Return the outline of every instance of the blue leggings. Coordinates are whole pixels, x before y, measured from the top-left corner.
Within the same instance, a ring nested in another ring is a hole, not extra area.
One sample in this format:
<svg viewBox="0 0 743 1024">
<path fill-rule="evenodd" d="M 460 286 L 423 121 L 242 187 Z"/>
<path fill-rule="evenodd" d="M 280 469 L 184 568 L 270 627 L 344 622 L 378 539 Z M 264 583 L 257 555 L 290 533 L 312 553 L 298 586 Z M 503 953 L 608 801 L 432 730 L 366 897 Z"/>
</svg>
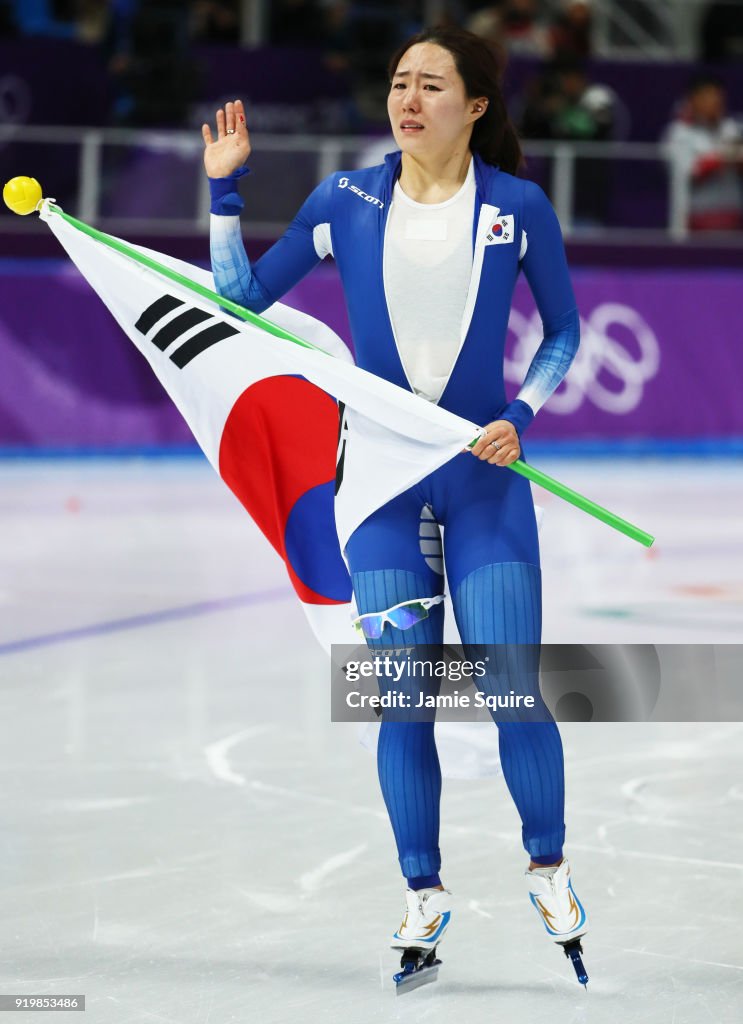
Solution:
<svg viewBox="0 0 743 1024">
<path fill-rule="evenodd" d="M 510 644 L 527 646 L 508 648 L 502 670 L 477 681 L 482 692 L 538 692 L 539 645 L 541 636 L 541 580 L 536 522 L 528 481 L 512 472 L 483 462 L 464 452 L 374 513 L 353 533 L 346 548 L 359 614 L 381 611 L 401 602 L 442 593 L 444 563 L 462 644 Z M 384 716 L 378 744 L 378 768 L 381 787 L 395 836 L 402 873 L 414 883 L 434 884 L 440 868 L 439 825 L 441 778 L 432 722 L 408 722 Z M 498 722 L 500 756 L 504 777 L 521 819 L 523 845 L 533 859 L 547 863 L 559 860 L 564 840 L 564 769 L 561 739 L 553 720 L 522 722 L 515 718 Z M 443 605 L 436 605 L 425 620 L 404 631 L 386 624 L 381 638 L 367 641 L 370 647 L 443 644 Z M 435 680 L 422 684 L 435 691 Z"/>
</svg>

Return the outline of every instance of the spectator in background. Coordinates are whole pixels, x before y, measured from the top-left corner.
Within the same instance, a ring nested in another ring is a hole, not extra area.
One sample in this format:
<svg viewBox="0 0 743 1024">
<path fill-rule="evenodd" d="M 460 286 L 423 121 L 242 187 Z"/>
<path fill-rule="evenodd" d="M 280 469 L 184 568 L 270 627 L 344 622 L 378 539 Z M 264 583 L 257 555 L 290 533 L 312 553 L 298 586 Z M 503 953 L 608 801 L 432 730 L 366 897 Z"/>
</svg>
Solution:
<svg viewBox="0 0 743 1024">
<path fill-rule="evenodd" d="M 465 28 L 482 38 L 505 48 L 509 54 L 544 57 L 549 54 L 549 34 L 547 24 L 541 19 L 537 0 L 498 0 L 498 2 L 483 5 L 464 18 Z"/>
<path fill-rule="evenodd" d="M 272 44 L 279 45 L 313 46 L 322 43 L 324 36 L 324 21 L 322 5 L 319 0 L 275 0 L 270 5 L 269 39 Z"/>
<path fill-rule="evenodd" d="M 475 11 L 464 20 L 464 27 L 469 31 L 478 36 L 499 47 L 505 46 L 504 12 L 502 4 L 490 4 Z"/>
<path fill-rule="evenodd" d="M 558 59 L 565 58 L 585 59 L 591 55 L 592 11 L 591 0 L 564 0 L 563 10 L 558 13 L 550 29 L 550 45 L 553 56 Z"/>
<path fill-rule="evenodd" d="M 324 12 L 323 25 L 326 66 L 340 73 L 348 72 L 355 106 L 353 117 L 360 115 L 365 119 L 387 122 L 387 99 L 389 88 L 386 73 L 388 54 L 395 50 L 402 40 L 420 30 L 421 26 L 417 19 L 420 4 L 414 0 L 401 0 L 394 6 L 380 0 L 357 4 L 341 0 L 323 0 Z"/>
<path fill-rule="evenodd" d="M 585 66 L 580 61 L 563 58 L 548 65 L 540 77 L 529 84 L 521 122 L 521 131 L 524 137 L 539 139 L 568 139 L 576 141 L 603 141 L 613 137 L 616 100 L 613 91 L 606 86 L 590 82 Z"/>
<path fill-rule="evenodd" d="M 77 12 L 77 5 L 74 0 L 13 0 L 12 6 L 14 21 L 19 34 L 29 36 L 43 36 L 61 39 L 74 39 L 78 37 Z"/>
<path fill-rule="evenodd" d="M 187 123 L 190 101 L 195 98 L 196 80 L 195 64 L 189 54 L 188 23 L 181 0 L 111 0 L 106 44 L 109 55 L 109 68 L 115 91 L 114 120 L 119 124 L 137 126 L 177 126 Z"/>
<path fill-rule="evenodd" d="M 108 22 L 108 0 L 77 0 L 77 9 L 78 37 L 80 41 L 90 45 L 101 44 L 104 40 Z"/>
<path fill-rule="evenodd" d="M 592 22 L 591 0 L 564 0 L 551 25 L 547 25 L 537 18 L 537 7 L 531 2 L 502 1 L 478 8 L 465 19 L 465 28 L 481 37 L 518 55 L 565 58 L 585 58 L 590 55 Z"/>
<path fill-rule="evenodd" d="M 503 30 L 503 42 L 509 54 L 545 57 L 549 55 L 550 47 L 548 26 L 541 18 L 537 0 L 508 0 L 500 6 Z"/>
<path fill-rule="evenodd" d="M 14 16 L 13 9 L 14 5 L 11 0 L 0 0 L 0 38 L 11 38 L 17 36 L 17 28 Z"/>
<path fill-rule="evenodd" d="M 691 230 L 740 230 L 743 226 L 743 196 L 741 190 L 741 170 L 743 166 L 743 135 L 740 122 L 726 115 L 726 93 L 723 81 L 711 76 L 703 76 L 692 81 L 676 118 L 667 128 L 663 138 L 669 161 L 679 167 L 689 184 L 689 212 L 688 225 Z"/>
<path fill-rule="evenodd" d="M 108 0 L 0 0 L 0 37 L 21 35 L 75 40 L 89 44 L 100 44 L 104 37 L 108 16 Z"/>
<path fill-rule="evenodd" d="M 717 0 L 709 4 L 704 14 L 700 25 L 701 47 L 701 57 L 704 62 L 710 63 L 743 61 L 743 5 L 740 0 Z"/>
<path fill-rule="evenodd" d="M 521 132 L 524 137 L 545 140 L 568 140 L 576 142 L 594 142 L 611 140 L 614 135 L 617 98 L 611 89 L 606 86 L 590 82 L 584 65 L 580 61 L 563 59 L 550 64 L 540 77 L 530 84 L 521 119 Z M 574 211 L 576 226 L 594 226 L 606 223 L 609 195 L 609 181 L 610 165 L 606 158 L 582 157 L 576 159 L 574 186 Z"/>
<path fill-rule="evenodd" d="M 240 7 L 239 0 L 194 0 L 191 9 L 191 35 L 197 42 L 212 43 L 224 43 L 236 45 L 240 43 Z"/>
</svg>

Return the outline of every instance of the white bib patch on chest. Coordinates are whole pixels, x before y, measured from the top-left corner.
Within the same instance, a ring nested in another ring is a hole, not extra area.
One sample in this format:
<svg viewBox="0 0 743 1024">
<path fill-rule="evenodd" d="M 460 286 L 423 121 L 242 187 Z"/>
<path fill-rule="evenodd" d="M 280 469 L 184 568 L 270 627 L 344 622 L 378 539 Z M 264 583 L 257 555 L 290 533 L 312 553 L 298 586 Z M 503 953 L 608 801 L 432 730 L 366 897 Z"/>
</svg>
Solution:
<svg viewBox="0 0 743 1024">
<path fill-rule="evenodd" d="M 447 241 L 447 222 L 444 220 L 426 220 L 415 218 L 417 219 L 408 219 L 405 224 L 404 237 L 409 240 L 426 241 Z"/>
<path fill-rule="evenodd" d="M 485 236 L 485 245 L 508 244 L 514 241 L 514 215 L 502 215 L 498 212 L 497 214 L 488 225 Z"/>
<path fill-rule="evenodd" d="M 457 193 L 441 203 L 423 204 L 409 198 L 397 181 L 385 230 L 383 265 L 383 281 L 393 334 L 402 366 L 411 389 L 431 402 L 438 402 L 449 379 L 461 345 L 461 329 L 473 268 L 473 220 L 476 197 L 474 165 L 471 160 L 465 181 Z M 477 229 L 481 232 L 490 221 L 489 215 Z"/>
</svg>

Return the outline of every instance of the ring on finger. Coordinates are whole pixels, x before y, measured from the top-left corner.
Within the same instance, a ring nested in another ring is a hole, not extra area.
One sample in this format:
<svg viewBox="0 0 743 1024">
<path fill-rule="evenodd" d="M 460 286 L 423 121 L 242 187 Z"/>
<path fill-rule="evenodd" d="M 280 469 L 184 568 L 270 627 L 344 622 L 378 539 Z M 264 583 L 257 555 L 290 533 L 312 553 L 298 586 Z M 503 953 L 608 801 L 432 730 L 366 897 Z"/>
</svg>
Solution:
<svg viewBox="0 0 743 1024">
<path fill-rule="evenodd" d="M 233 128 L 230 128 L 226 129 L 226 134 L 234 134 L 236 130 Z"/>
<path fill-rule="evenodd" d="M 491 447 L 495 448 L 496 452 L 500 450 L 502 446 L 499 442 L 494 440 L 494 441 L 490 442 L 490 447 Z"/>
</svg>

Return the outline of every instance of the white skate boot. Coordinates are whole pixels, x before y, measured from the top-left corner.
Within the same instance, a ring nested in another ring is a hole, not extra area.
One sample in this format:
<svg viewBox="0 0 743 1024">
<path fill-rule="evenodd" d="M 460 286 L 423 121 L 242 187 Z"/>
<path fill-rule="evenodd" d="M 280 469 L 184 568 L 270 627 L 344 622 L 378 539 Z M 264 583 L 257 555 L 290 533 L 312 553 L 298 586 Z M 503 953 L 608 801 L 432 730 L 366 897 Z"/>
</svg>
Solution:
<svg viewBox="0 0 743 1024">
<path fill-rule="evenodd" d="M 568 860 L 564 858 L 559 866 L 538 868 L 526 871 L 529 897 L 540 917 L 550 938 L 563 947 L 565 954 L 572 962 L 580 982 L 586 986 L 588 978 L 581 959 L 582 949 L 579 939 L 588 931 L 588 920 L 585 910 L 573 890 Z"/>
<path fill-rule="evenodd" d="M 436 979 L 440 962 L 436 956 L 436 950 L 443 937 L 448 926 L 451 914 L 452 895 L 450 891 L 430 888 L 415 891 L 406 889 L 406 913 L 390 944 L 392 948 L 400 950 L 402 971 L 394 976 L 398 993 L 412 989 Z"/>
</svg>

